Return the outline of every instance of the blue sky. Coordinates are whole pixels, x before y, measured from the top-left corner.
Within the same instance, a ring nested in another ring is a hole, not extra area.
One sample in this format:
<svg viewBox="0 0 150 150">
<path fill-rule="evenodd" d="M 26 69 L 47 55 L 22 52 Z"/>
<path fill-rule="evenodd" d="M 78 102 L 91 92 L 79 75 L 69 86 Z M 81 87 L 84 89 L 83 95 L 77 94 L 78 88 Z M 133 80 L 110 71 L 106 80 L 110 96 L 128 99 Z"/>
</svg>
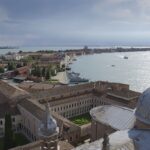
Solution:
<svg viewBox="0 0 150 150">
<path fill-rule="evenodd" d="M 150 0 L 0 0 L 0 45 L 37 46 L 65 45 L 98 45 L 102 46 L 125 45 L 134 46 L 138 45 L 145 46 L 150 46 Z"/>
</svg>

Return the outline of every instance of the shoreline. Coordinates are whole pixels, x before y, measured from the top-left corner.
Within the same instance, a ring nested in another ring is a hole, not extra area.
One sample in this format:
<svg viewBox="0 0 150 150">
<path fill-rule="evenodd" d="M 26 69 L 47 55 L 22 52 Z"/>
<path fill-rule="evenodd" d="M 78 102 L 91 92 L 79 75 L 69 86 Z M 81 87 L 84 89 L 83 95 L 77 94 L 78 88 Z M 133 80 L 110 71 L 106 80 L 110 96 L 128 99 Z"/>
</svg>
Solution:
<svg viewBox="0 0 150 150">
<path fill-rule="evenodd" d="M 45 46 L 41 47 L 27 47 L 11 48 L 7 49 L 3 48 L 4 49 L 0 48 L 0 55 L 5 55 L 9 52 L 15 53 L 19 53 L 19 51 L 22 51 L 24 53 L 29 53 L 36 52 L 34 53 L 42 51 L 44 52 L 45 51 L 62 52 L 84 52 L 85 54 L 102 53 L 106 53 L 123 52 L 139 52 L 150 51 L 150 46 L 148 47 L 144 46 L 134 47 L 105 47 L 89 46 L 89 48 L 87 47 L 86 49 L 81 46 L 65 47 L 50 47 Z"/>
</svg>

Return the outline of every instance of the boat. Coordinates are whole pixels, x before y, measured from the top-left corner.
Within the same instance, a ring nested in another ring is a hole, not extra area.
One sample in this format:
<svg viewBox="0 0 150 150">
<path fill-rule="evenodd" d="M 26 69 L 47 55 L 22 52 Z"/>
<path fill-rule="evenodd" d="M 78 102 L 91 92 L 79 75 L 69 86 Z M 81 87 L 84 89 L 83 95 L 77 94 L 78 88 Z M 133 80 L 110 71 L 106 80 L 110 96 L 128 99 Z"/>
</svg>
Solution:
<svg viewBox="0 0 150 150">
<path fill-rule="evenodd" d="M 115 67 L 115 65 L 110 65 L 113 67 Z"/>
<path fill-rule="evenodd" d="M 69 74 L 68 72 L 68 77 L 71 84 L 77 84 L 83 82 L 87 82 L 90 80 L 83 78 L 79 77 L 80 74 L 79 73 L 71 72 Z"/>
<path fill-rule="evenodd" d="M 71 70 L 71 68 L 70 67 L 66 67 L 66 70 Z"/>
<path fill-rule="evenodd" d="M 124 59 L 128 59 L 128 57 L 126 56 L 124 56 Z"/>
<path fill-rule="evenodd" d="M 83 82 L 89 82 L 89 80 L 84 78 L 76 77 L 72 77 L 74 78 L 70 78 L 70 83 L 74 83 L 75 84 Z"/>
<path fill-rule="evenodd" d="M 76 61 L 78 59 L 74 58 L 73 57 L 73 61 Z"/>
<path fill-rule="evenodd" d="M 79 73 L 71 72 L 72 76 L 73 75 L 79 76 L 81 74 Z"/>
</svg>

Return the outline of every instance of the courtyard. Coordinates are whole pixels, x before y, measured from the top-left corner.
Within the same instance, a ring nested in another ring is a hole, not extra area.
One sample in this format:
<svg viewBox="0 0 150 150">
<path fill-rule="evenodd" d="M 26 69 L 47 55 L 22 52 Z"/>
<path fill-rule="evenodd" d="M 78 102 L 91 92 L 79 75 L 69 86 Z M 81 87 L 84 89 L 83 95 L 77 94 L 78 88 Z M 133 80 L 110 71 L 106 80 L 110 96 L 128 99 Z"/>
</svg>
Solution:
<svg viewBox="0 0 150 150">
<path fill-rule="evenodd" d="M 85 125 L 83 124 L 87 124 L 91 122 L 91 117 L 89 113 L 85 113 L 87 114 L 83 114 L 75 117 L 70 118 L 70 122 L 71 121 L 76 124 L 80 126 Z"/>
</svg>

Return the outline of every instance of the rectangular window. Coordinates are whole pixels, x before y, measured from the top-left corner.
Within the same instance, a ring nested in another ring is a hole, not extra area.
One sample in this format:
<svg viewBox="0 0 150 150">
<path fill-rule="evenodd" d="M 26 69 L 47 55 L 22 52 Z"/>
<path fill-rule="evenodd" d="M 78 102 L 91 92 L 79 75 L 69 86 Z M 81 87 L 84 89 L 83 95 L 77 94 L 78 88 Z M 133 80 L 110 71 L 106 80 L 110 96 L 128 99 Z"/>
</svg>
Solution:
<svg viewBox="0 0 150 150">
<path fill-rule="evenodd" d="M 3 123 L 2 119 L 1 121 L 0 119 L 0 125 L 4 124 Z"/>
<path fill-rule="evenodd" d="M 13 116 L 12 121 L 15 122 L 15 118 Z"/>
</svg>

